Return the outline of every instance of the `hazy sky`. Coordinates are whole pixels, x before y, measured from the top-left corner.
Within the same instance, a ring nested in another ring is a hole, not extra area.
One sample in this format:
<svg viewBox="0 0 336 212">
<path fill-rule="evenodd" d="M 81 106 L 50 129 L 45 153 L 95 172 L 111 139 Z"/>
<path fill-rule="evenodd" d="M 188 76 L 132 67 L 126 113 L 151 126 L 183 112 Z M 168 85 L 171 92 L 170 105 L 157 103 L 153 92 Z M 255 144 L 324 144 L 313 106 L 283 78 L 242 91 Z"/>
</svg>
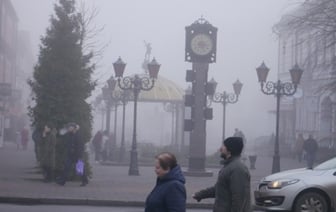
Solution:
<svg viewBox="0 0 336 212">
<path fill-rule="evenodd" d="M 218 83 L 218 91 L 232 91 L 232 83 L 239 78 L 243 85 L 242 92 L 238 103 L 227 106 L 226 129 L 226 134 L 231 135 L 236 127 L 241 128 L 250 139 L 254 138 L 260 135 L 268 135 L 274 132 L 275 117 L 267 111 L 275 109 L 275 98 L 261 93 L 257 78 L 255 69 L 264 60 L 267 66 L 271 68 L 269 79 L 275 81 L 276 77 L 278 45 L 276 35 L 272 33 L 272 26 L 278 22 L 283 14 L 293 6 L 297 0 L 215 0 L 208 1 L 194 0 L 172 0 L 168 1 L 148 0 L 85 0 L 86 7 L 94 7 L 100 12 L 95 20 L 96 25 L 106 27 L 97 40 L 102 43 L 109 43 L 99 67 L 94 76 L 100 80 L 99 88 L 113 72 L 112 65 L 120 55 L 127 64 L 126 73 L 142 73 L 141 65 L 145 52 L 144 40 L 151 43 L 152 53 L 161 64 L 160 75 L 174 81 L 185 89 L 189 84 L 185 82 L 185 73 L 187 69 L 191 68 L 191 64 L 184 61 L 185 35 L 185 26 L 190 25 L 202 16 L 218 29 L 217 40 L 217 62 L 210 65 L 209 74 L 210 80 L 213 76 Z M 30 30 L 34 54 L 38 55 L 39 36 L 44 35 L 46 27 L 49 26 L 49 18 L 53 11 L 54 0 L 12 0 L 14 6 L 18 13 L 20 29 Z M 222 106 L 218 103 L 214 108 L 214 120 L 208 122 L 208 133 L 209 143 L 217 143 L 221 137 L 222 113 Z"/>
</svg>

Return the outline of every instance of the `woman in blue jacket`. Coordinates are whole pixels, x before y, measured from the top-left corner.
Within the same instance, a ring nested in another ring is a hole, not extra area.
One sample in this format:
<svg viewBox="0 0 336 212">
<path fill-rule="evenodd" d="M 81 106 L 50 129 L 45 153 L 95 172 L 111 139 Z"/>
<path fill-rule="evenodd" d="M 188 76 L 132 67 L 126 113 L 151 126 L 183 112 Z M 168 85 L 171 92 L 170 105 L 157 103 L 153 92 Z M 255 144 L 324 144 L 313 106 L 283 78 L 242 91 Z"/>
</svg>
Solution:
<svg viewBox="0 0 336 212">
<path fill-rule="evenodd" d="M 177 163 L 176 157 L 171 153 L 165 152 L 161 153 L 155 157 L 155 172 L 157 176 L 156 184 L 154 188 L 151 192 L 147 197 L 146 201 L 145 212 L 186 212 L 186 198 L 185 179 L 183 175 L 180 167 Z"/>
</svg>

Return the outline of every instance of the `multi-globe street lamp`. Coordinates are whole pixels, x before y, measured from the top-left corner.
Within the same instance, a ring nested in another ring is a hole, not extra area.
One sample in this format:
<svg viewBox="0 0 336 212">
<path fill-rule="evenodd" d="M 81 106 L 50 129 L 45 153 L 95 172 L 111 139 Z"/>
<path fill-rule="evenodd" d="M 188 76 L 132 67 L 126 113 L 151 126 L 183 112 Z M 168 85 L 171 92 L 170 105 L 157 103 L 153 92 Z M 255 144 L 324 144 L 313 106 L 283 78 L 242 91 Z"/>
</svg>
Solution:
<svg viewBox="0 0 336 212">
<path fill-rule="evenodd" d="M 289 70 L 291 78 L 291 82 L 282 82 L 281 80 L 277 80 L 277 82 L 267 81 L 266 83 L 267 76 L 270 69 L 266 66 L 263 61 L 262 64 L 257 68 L 256 68 L 258 79 L 260 83 L 262 92 L 267 95 L 274 95 L 276 98 L 276 131 L 275 140 L 274 153 L 272 167 L 272 173 L 276 173 L 280 171 L 280 165 L 279 142 L 279 126 L 280 104 L 280 98 L 283 96 L 291 96 L 295 94 L 302 75 L 303 71 L 296 63 L 293 68 Z"/>
<path fill-rule="evenodd" d="M 133 94 L 134 107 L 133 120 L 133 128 L 132 141 L 132 145 L 130 153 L 130 163 L 128 175 L 139 175 L 138 163 L 137 148 L 136 130 L 137 116 L 137 104 L 138 98 L 140 91 L 149 91 L 154 87 L 158 74 L 160 68 L 160 64 L 154 58 L 151 62 L 147 64 L 148 67 L 149 77 L 136 75 L 132 76 L 122 77 L 125 69 L 126 63 L 124 63 L 120 57 L 113 65 L 115 73 L 115 77 L 117 78 L 117 83 L 119 88 L 123 90 L 130 90 Z"/>
<path fill-rule="evenodd" d="M 113 142 L 109 144 L 109 152 L 109 156 L 110 160 L 116 160 L 117 158 L 117 121 L 118 107 L 123 104 L 123 109 L 125 109 L 125 91 L 115 90 L 115 85 L 116 85 L 115 81 L 113 77 L 110 77 L 107 81 L 108 86 L 104 86 L 102 89 L 103 96 L 106 102 L 107 111 L 106 126 L 106 130 L 108 134 L 109 140 Z M 114 109 L 114 126 L 113 137 L 109 137 L 111 136 L 110 131 L 110 116 L 112 106 Z M 123 120 L 123 125 L 124 123 L 124 118 Z"/>
<path fill-rule="evenodd" d="M 121 143 L 120 147 L 119 162 L 123 162 L 125 158 L 125 154 L 126 150 L 125 145 L 125 118 L 126 104 L 128 103 L 130 96 L 130 94 L 128 90 L 126 90 L 122 92 L 121 99 L 122 104 L 123 108 L 122 117 L 122 128 Z"/>
<path fill-rule="evenodd" d="M 210 102 L 221 103 L 223 106 L 223 123 L 222 136 L 222 140 L 226 139 L 225 138 L 225 130 L 226 110 L 226 106 L 228 103 L 233 104 L 237 102 L 238 100 L 239 95 L 240 95 L 243 84 L 238 80 L 237 81 L 233 83 L 233 87 L 234 93 L 229 93 L 225 91 L 224 91 L 221 93 L 216 93 L 217 82 L 212 78 L 209 83 L 211 85 L 214 92 L 214 95 L 210 96 Z"/>
<path fill-rule="evenodd" d="M 130 91 L 126 90 L 117 90 L 115 89 L 116 85 L 116 81 L 114 77 L 112 76 L 107 80 L 108 88 L 109 92 L 111 93 L 111 98 L 115 104 L 115 108 L 114 133 L 114 137 L 115 143 L 117 138 L 116 132 L 117 124 L 117 107 L 121 104 L 123 108 L 122 115 L 122 127 L 121 142 L 119 151 L 118 160 L 119 162 L 123 162 L 125 157 L 125 116 L 126 104 L 128 103 L 130 96 Z M 116 157 L 113 159 L 117 159 Z M 116 145 L 115 148 L 116 150 Z"/>
<path fill-rule="evenodd" d="M 115 78 L 112 75 L 107 81 L 109 89 L 113 92 L 113 96 L 117 101 L 122 103 L 122 109 L 123 107 L 122 116 L 122 127 L 121 142 L 119 152 L 119 159 L 118 157 L 119 162 L 123 162 L 125 158 L 125 150 L 126 152 L 125 145 L 125 117 L 126 105 L 128 102 L 130 98 L 130 91 L 128 90 L 115 90 L 116 82 Z M 116 127 L 116 122 L 115 125 Z"/>
</svg>

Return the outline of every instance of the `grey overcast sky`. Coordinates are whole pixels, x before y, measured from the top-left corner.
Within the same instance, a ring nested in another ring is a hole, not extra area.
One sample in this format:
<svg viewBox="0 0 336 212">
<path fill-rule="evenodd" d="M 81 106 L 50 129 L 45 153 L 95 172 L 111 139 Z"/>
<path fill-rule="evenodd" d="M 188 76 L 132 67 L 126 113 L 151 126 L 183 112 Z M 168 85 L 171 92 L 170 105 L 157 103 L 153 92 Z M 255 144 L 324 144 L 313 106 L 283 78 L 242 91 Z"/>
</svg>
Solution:
<svg viewBox="0 0 336 212">
<path fill-rule="evenodd" d="M 189 25 L 202 16 L 218 29 L 217 40 L 217 62 L 210 65 L 209 78 L 210 80 L 213 76 L 218 83 L 217 91 L 232 91 L 232 83 L 238 79 L 244 84 L 239 102 L 234 105 L 228 105 L 226 121 L 227 123 L 226 134 L 231 135 L 236 127 L 241 128 L 250 139 L 254 138 L 260 135 L 269 135 L 274 131 L 275 117 L 268 112 L 275 108 L 275 98 L 261 93 L 257 78 L 255 69 L 264 60 L 271 69 L 269 80 L 276 80 L 278 43 L 276 36 L 272 31 L 272 26 L 278 22 L 283 14 L 295 6 L 298 0 L 175 0 L 166 1 L 152 0 L 84 0 L 87 7 L 95 7 L 99 12 L 94 22 L 99 26 L 105 26 L 104 32 L 96 39 L 103 43 L 109 43 L 99 67 L 94 76 L 100 80 L 99 88 L 113 72 L 112 64 L 120 55 L 127 64 L 125 72 L 130 74 L 142 72 L 141 66 L 145 52 L 144 40 L 152 44 L 152 54 L 161 65 L 160 75 L 174 81 L 184 89 L 189 85 L 185 82 L 185 73 L 187 69 L 191 68 L 191 64 L 184 61 L 185 35 L 185 26 Z M 49 25 L 49 18 L 53 11 L 54 0 L 12 0 L 19 17 L 19 29 L 29 30 L 31 34 L 32 47 L 35 55 L 38 55 L 38 47 L 40 36 L 45 34 L 45 30 Z M 222 110 L 220 105 L 214 105 L 214 120 L 208 122 L 208 134 L 214 135 L 207 140 L 218 140 L 221 136 Z"/>
</svg>

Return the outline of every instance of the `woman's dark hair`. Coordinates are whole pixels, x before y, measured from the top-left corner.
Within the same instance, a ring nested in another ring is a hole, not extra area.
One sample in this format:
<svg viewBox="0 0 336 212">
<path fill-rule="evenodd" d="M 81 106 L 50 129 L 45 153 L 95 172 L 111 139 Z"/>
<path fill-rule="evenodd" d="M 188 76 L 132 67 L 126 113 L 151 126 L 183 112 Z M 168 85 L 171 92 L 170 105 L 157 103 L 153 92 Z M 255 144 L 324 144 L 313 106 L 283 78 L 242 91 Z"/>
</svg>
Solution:
<svg viewBox="0 0 336 212">
<path fill-rule="evenodd" d="M 163 152 L 159 154 L 155 157 L 159 162 L 160 166 L 165 170 L 172 169 L 177 166 L 177 161 L 175 155 L 169 152 Z"/>
</svg>

